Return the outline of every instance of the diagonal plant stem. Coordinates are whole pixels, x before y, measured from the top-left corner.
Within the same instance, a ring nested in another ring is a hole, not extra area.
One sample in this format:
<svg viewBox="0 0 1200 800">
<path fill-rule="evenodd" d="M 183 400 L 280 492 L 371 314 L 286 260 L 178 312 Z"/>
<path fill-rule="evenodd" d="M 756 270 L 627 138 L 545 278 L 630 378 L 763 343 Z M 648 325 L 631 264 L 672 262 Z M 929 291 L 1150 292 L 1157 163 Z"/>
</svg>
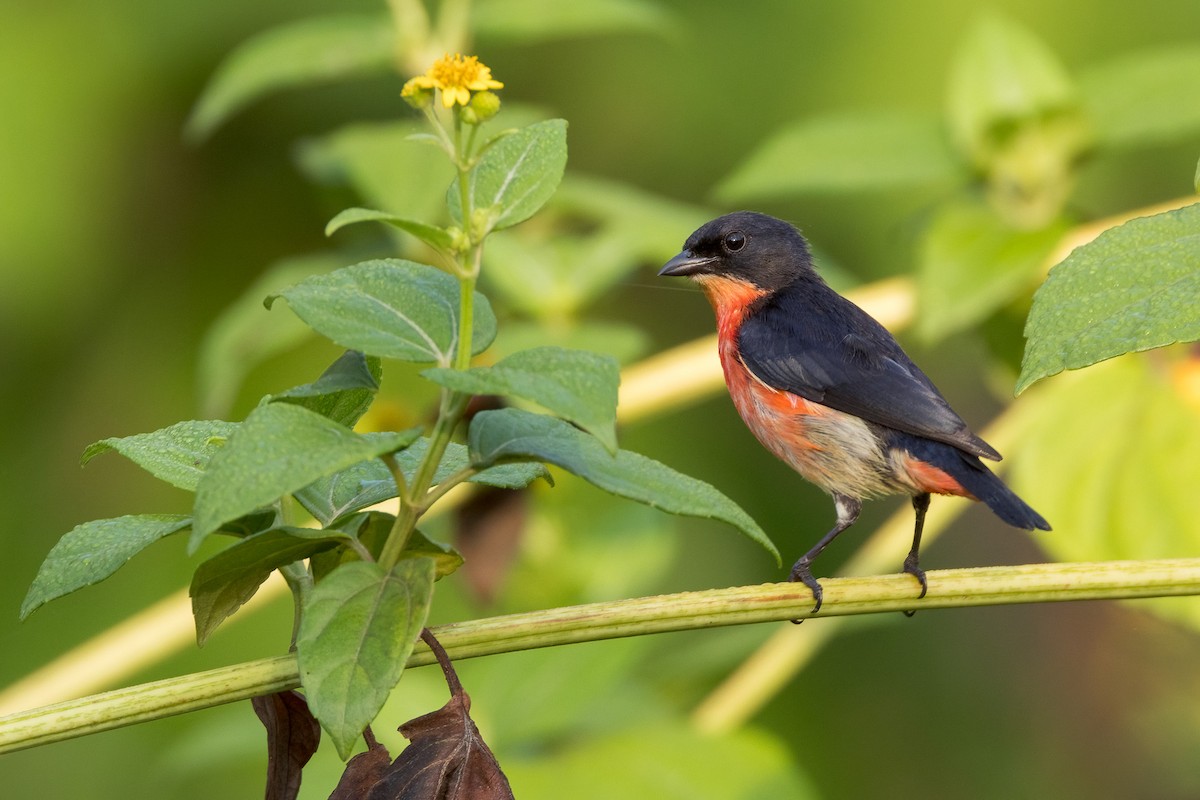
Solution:
<svg viewBox="0 0 1200 800">
<path fill-rule="evenodd" d="M 918 588 L 910 575 L 896 574 L 861 578 L 837 578 L 824 580 L 825 602 L 806 628 L 830 626 L 829 617 L 902 611 L 1042 602 L 1200 595 L 1200 559 L 1057 564 L 927 571 L 929 590 L 924 599 L 916 600 Z M 813 597 L 804 585 L 785 583 L 718 589 L 589 604 L 447 624 L 432 629 L 453 660 L 559 645 L 673 631 L 785 620 L 809 616 Z M 280 656 L 122 689 L 0 718 L 0 754 L 297 687 L 300 679 L 294 656 Z M 428 647 L 419 647 L 408 660 L 409 668 L 436 662 Z"/>
</svg>

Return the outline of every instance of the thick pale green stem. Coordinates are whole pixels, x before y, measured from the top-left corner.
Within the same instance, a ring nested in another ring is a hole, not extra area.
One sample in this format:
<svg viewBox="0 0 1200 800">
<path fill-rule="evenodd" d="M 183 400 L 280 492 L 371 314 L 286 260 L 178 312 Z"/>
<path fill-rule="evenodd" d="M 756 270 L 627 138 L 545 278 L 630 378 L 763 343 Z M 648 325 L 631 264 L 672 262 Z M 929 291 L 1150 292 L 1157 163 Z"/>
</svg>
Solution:
<svg viewBox="0 0 1200 800">
<path fill-rule="evenodd" d="M 453 659 L 458 659 L 579 642 L 672 631 L 803 618 L 820 627 L 820 618 L 856 614 L 1072 600 L 1123 599 L 1200 594 L 1200 559 L 1038 565 L 928 571 L 928 596 L 917 601 L 918 586 L 911 575 L 823 579 L 825 598 L 820 614 L 810 615 L 812 596 L 804 586 L 795 584 L 766 584 L 599 603 L 436 626 L 433 631 Z M 123 689 L 0 718 L 0 753 L 12 751 L 297 687 L 299 678 L 294 656 L 283 656 Z M 427 665 L 435 661 L 429 648 L 419 645 L 407 666 Z"/>
</svg>

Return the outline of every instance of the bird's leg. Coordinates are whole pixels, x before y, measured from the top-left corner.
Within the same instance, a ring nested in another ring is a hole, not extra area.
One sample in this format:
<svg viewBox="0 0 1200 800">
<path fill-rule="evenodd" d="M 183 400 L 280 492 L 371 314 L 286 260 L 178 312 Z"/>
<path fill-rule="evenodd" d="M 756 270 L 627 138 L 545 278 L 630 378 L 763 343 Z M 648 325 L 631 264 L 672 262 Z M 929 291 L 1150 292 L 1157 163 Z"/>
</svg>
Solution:
<svg viewBox="0 0 1200 800">
<path fill-rule="evenodd" d="M 811 613 L 815 613 L 820 609 L 823 598 L 822 588 L 811 572 L 812 562 L 839 534 L 848 528 L 857 520 L 862 508 L 861 500 L 836 493 L 833 496 L 837 513 L 837 521 L 834 527 L 828 532 L 806 553 L 793 565 L 788 581 L 804 583 L 812 592 L 815 603 Z"/>
<path fill-rule="evenodd" d="M 925 572 L 918 566 L 919 560 L 919 549 L 925 516 L 930 503 L 930 493 L 922 493 L 912 497 L 912 502 L 915 513 L 915 525 L 912 546 L 904 562 L 903 571 L 916 577 L 921 586 L 921 592 L 917 599 L 925 597 L 928 587 Z M 905 615 L 912 616 L 916 611 L 905 611 Z"/>
</svg>

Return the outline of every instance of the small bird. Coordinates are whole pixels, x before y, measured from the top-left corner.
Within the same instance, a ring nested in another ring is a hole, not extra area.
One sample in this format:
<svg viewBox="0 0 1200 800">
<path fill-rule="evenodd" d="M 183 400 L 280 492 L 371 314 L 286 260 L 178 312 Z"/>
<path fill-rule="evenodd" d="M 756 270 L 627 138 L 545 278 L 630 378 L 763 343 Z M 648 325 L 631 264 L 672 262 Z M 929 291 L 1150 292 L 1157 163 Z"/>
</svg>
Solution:
<svg viewBox="0 0 1200 800">
<path fill-rule="evenodd" d="M 912 545 L 902 568 L 920 582 L 922 599 L 929 588 L 918 555 L 924 521 L 932 493 L 961 496 L 981 501 L 1005 522 L 1017 528 L 1050 530 L 1049 524 L 981 463 L 980 457 L 998 461 L 1002 456 L 968 427 L 887 330 L 863 310 L 831 289 L 815 271 L 807 242 L 793 225 L 761 213 L 742 211 L 716 218 L 695 231 L 686 241 L 683 251 L 666 263 L 659 276 L 688 276 L 704 290 L 716 314 L 720 359 L 730 395 L 741 417 L 763 446 L 833 498 L 837 514 L 836 525 L 793 565 L 789 580 L 803 582 L 814 593 L 814 614 L 822 604 L 822 588 L 810 571 L 814 559 L 860 516 L 863 499 L 890 494 L 910 494 L 916 517 Z"/>
</svg>

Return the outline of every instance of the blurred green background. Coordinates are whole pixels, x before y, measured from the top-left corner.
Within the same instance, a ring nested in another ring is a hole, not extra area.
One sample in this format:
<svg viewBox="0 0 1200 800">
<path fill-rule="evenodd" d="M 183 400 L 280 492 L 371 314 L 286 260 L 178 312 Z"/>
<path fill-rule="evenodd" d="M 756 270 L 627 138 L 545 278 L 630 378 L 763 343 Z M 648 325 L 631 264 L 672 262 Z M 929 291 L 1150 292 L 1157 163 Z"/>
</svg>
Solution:
<svg viewBox="0 0 1200 800">
<path fill-rule="evenodd" d="M 19 625 L 16 610 L 42 558 L 61 534 L 84 520 L 141 512 L 187 513 L 189 498 L 113 456 L 77 467 L 86 444 L 201 416 L 196 380 L 200 342 L 213 318 L 275 261 L 328 248 L 323 224 L 354 198 L 345 188 L 314 184 L 296 165 L 303 144 L 347 124 L 404 117 L 398 74 L 273 95 L 238 115 L 203 144 L 186 144 L 181 133 L 190 110 L 220 60 L 249 36 L 288 20 L 348 9 L 378 11 L 377 2 L 214 2 L 187 6 L 136 0 L 15 1 L 0 8 L 0 490 L 7 516 L 0 596 L 0 687 L 186 584 L 193 568 L 181 541 L 162 542 L 105 583 L 51 604 Z M 910 619 L 855 619 L 740 736 L 713 741 L 690 737 L 681 721 L 710 688 L 774 630 L 772 626 L 581 646 L 461 665 L 477 716 L 521 797 L 553 797 L 561 776 L 594 773 L 618 796 L 633 754 L 712 773 L 710 796 L 787 797 L 810 783 L 814 796 L 1117 797 L 1189 798 L 1200 795 L 1200 639 L 1136 605 L 1090 604 L 925 613 Z M 830 112 L 889 111 L 941 114 L 952 56 L 981 13 L 996 9 L 1041 38 L 1072 73 L 1126 52 L 1191 44 L 1200 38 L 1200 6 L 1191 0 L 1068 2 L 749 3 L 662 0 L 643 26 L 534 42 L 480 34 L 474 49 L 504 83 L 503 99 L 569 120 L 570 173 L 615 180 L 679 205 L 681 221 L 729 210 L 713 189 L 786 122 Z M 780 579 L 756 549 L 728 530 L 611 502 L 566 479 L 557 490 L 537 489 L 524 551 L 495 610 Z M 256 796 L 266 770 L 263 737 L 247 703 L 0 757 L 5 797 Z M 788 557 L 803 552 L 833 517 L 828 500 L 766 454 L 745 431 L 725 396 L 719 396 L 623 430 L 622 444 L 715 484 L 755 516 Z M 867 193 L 798 194 L 755 203 L 762 210 L 798 221 L 844 279 L 865 281 L 914 271 L 915 232 L 938 198 L 936 188 Z M 1070 212 L 1078 220 L 1113 214 L 1190 193 L 1200 137 L 1117 151 L 1080 166 Z M 981 428 L 1004 402 L 987 384 L 1011 386 L 1019 318 L 932 342 L 909 337 L 904 343 L 974 427 Z M 596 319 L 633 324 L 649 335 L 643 354 L 711 332 L 711 313 L 701 296 L 652 277 L 691 231 L 691 222 L 660 232 L 664 245 L 588 311 Z M 236 619 L 201 651 L 189 649 L 129 680 L 148 680 L 285 651 L 290 608 L 282 602 Z M 1037 542 L 973 508 L 922 562 L 929 568 L 1043 560 Z M 261 394 L 313 379 L 336 351 L 309 342 L 256 368 L 228 414 L 239 419 Z M 444 702 L 436 673 L 407 674 L 377 728 L 395 724 Z M 433 615 L 439 623 L 488 613 L 455 575 L 439 588 Z M 336 759 L 324 751 L 307 777 L 305 797 L 326 796 L 337 776 Z M 861 537 L 902 502 L 871 503 L 856 529 Z M 853 535 L 821 559 L 825 575 L 850 553 Z M 983 355 L 1007 352 L 988 375 L 977 369 Z"/>
</svg>

